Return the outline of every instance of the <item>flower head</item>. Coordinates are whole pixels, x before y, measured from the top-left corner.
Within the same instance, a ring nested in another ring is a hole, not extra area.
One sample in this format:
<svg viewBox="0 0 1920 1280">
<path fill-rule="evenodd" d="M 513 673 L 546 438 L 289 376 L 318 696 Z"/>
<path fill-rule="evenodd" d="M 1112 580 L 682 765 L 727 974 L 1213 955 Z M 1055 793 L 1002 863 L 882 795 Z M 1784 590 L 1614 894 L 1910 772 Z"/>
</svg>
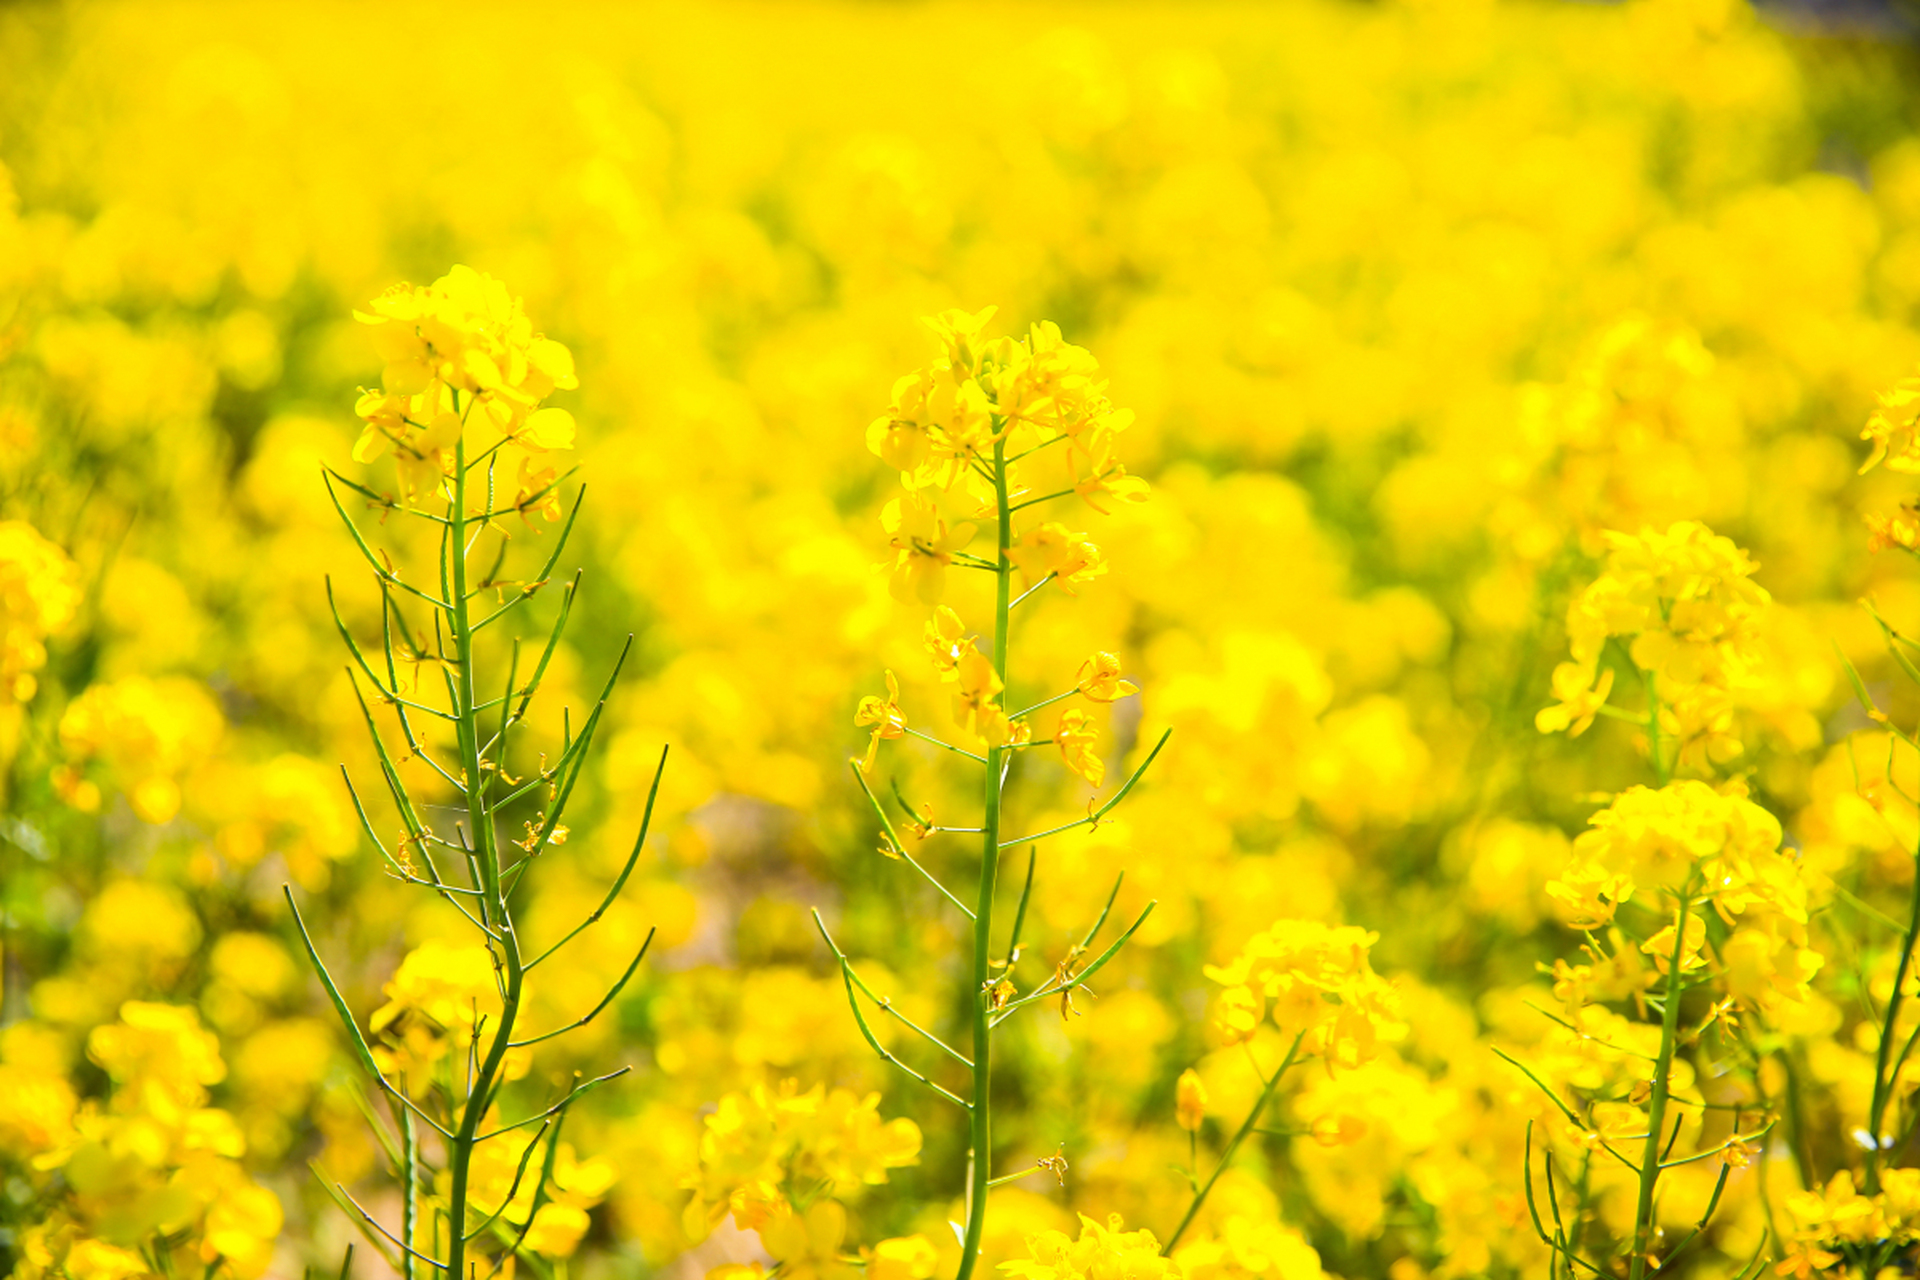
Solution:
<svg viewBox="0 0 1920 1280">
<path fill-rule="evenodd" d="M 884 699 L 870 695 L 862 698 L 854 717 L 854 725 L 863 727 L 871 725 L 873 729 L 868 748 L 861 762 L 862 773 L 871 775 L 877 756 L 878 747 L 882 740 L 896 740 L 903 736 L 906 726 L 905 716 L 898 707 L 899 687 L 894 674 L 890 670 L 885 673 L 887 694 Z"/>
</svg>

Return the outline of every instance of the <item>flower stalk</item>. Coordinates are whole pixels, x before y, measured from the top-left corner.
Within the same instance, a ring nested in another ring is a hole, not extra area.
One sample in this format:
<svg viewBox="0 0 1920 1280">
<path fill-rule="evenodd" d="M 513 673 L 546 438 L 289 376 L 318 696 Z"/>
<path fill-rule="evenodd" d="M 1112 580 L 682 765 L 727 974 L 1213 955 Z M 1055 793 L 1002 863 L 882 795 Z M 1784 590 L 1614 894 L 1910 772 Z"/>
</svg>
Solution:
<svg viewBox="0 0 1920 1280">
<path fill-rule="evenodd" d="M 1107 571 L 1098 546 L 1055 522 L 1020 531 L 1014 516 L 1024 508 L 1067 498 L 1142 500 L 1147 487 L 1110 460 L 1111 441 L 1131 419 L 1108 404 L 1091 355 L 1064 342 L 1052 324 L 1035 325 L 1026 339 L 980 339 L 992 309 L 973 315 L 952 311 L 928 322 L 945 346 L 945 358 L 896 382 L 890 410 L 868 429 L 869 448 L 900 473 L 906 493 L 888 504 L 881 519 L 896 552 L 890 586 L 896 599 L 937 609 L 926 631 L 937 674 L 953 691 L 953 718 L 977 751 L 907 723 L 894 674 L 887 673 L 887 695 L 863 698 L 853 721 L 873 732 L 865 758 L 854 760 L 855 775 L 882 833 L 881 853 L 907 863 L 972 924 L 966 1007 L 972 1046 L 964 1056 L 918 1025 L 908 1025 L 968 1072 L 960 1090 L 948 1088 L 880 1044 L 867 1023 L 860 996 L 904 1022 L 886 1001 L 877 999 L 822 923 L 821 932 L 843 971 L 849 1002 L 863 1036 L 881 1058 L 967 1113 L 968 1147 L 958 1280 L 971 1280 L 978 1269 L 991 1188 L 1011 1179 L 994 1177 L 993 1034 L 1008 1018 L 1043 997 L 1059 997 L 1066 1017 L 1074 994 L 1134 936 L 1152 905 L 1090 965 L 1080 962 L 1114 904 L 1036 989 L 1018 997 L 1015 976 L 1036 864 L 1032 859 L 1003 959 L 996 959 L 996 901 L 1001 853 L 1097 822 L 1129 793 L 1166 741 L 1164 735 L 1125 783 L 1084 818 L 1012 840 L 1005 839 L 1007 784 L 1014 753 L 1053 745 L 1069 771 L 1098 788 L 1106 775 L 1084 710 L 1067 709 L 1051 737 L 1034 734 L 1032 715 L 1073 697 L 1102 704 L 1137 692 L 1109 653 L 1092 657 L 1075 687 L 1008 715 L 1012 609 L 1050 585 L 1068 590 Z M 978 836 L 980 851 L 977 887 L 970 908 L 915 857 L 867 781 L 883 741 L 919 739 L 981 766 L 982 815 L 978 827 L 934 826 L 901 800 L 915 844 L 940 831 Z M 990 651 L 986 653 L 942 598 L 949 566 L 991 573 L 994 585 Z M 946 518 L 940 499 L 961 486 L 993 521 L 993 557 L 966 552 L 975 526 Z M 1015 470 L 1016 462 L 1060 441 L 1068 446 L 1043 460 L 1063 467 L 1067 483 L 1033 499 Z"/>
<path fill-rule="evenodd" d="M 569 834 L 562 819 L 632 640 L 577 734 L 568 717 L 557 757 L 518 779 L 509 772 L 513 731 L 524 722 L 564 633 L 580 578 L 565 583 L 556 620 L 530 674 L 522 675 L 519 640 L 511 640 L 499 696 L 483 700 L 478 636 L 546 588 L 577 522 L 578 498 L 538 571 L 522 582 L 502 577 L 510 549 L 504 516 L 559 518 L 558 475 L 546 456 L 573 443 L 573 419 L 540 403 L 552 390 L 576 386 L 566 348 L 535 334 L 501 285 L 462 267 L 427 289 L 389 289 L 360 320 L 372 326 L 385 364 L 383 391 L 363 393 L 357 410 L 366 424 L 355 458 L 369 463 L 391 452 L 399 466 L 397 499 L 327 471 L 333 503 L 381 588 L 381 640 L 377 667 L 334 607 L 380 772 L 404 832 L 397 848 L 387 848 L 349 775 L 346 782 L 365 835 L 401 882 L 427 888 L 464 918 L 480 940 L 469 947 L 431 943 L 410 954 L 363 1034 L 287 892 L 311 961 L 366 1070 L 388 1099 L 399 1139 L 380 1133 L 404 1192 L 397 1234 L 335 1186 L 373 1244 L 413 1280 L 420 1264 L 436 1275 L 469 1280 L 517 1261 L 544 1280 L 576 1244 L 595 1194 L 575 1193 L 557 1181 L 558 1134 L 569 1109 L 591 1089 L 625 1073 L 626 1067 L 571 1086 L 557 1103 L 517 1119 L 502 1119 L 504 1086 L 528 1072 L 530 1047 L 593 1021 L 624 989 L 652 944 L 651 930 L 624 973 L 580 1019 L 550 1031 L 526 1036 L 521 1030 L 531 970 L 602 918 L 628 881 L 644 847 L 665 763 L 663 751 L 632 853 L 599 907 L 528 961 L 511 902 L 532 864 Z M 438 593 L 407 582 L 385 551 L 376 551 L 340 501 L 335 482 L 383 511 L 417 518 L 438 531 Z M 409 757 L 420 760 L 457 795 L 462 818 L 446 833 L 426 821 L 430 806 L 410 793 L 362 687 L 395 716 Z M 511 1185 L 476 1187 L 475 1154 L 485 1143 L 519 1140 Z M 419 691 L 419 666 L 431 663 L 441 671 L 445 702 L 436 706 Z M 504 840 L 503 823 L 529 801 L 537 806 L 524 839 Z M 440 1169 L 432 1168 L 417 1138 L 422 1123 L 440 1138 Z M 420 1201 L 439 1173 L 448 1191 L 423 1222 Z M 409 626 L 401 601 L 430 610 L 430 627 Z M 518 463 L 519 493 L 502 502 L 503 469 Z M 438 726 L 452 735 L 452 764 L 437 755 L 443 744 L 422 729 Z M 489 590 L 504 598 L 476 619 L 473 603 Z M 465 875 L 444 876 L 436 849 Z M 403 695 L 402 664 L 416 674 Z"/>
</svg>

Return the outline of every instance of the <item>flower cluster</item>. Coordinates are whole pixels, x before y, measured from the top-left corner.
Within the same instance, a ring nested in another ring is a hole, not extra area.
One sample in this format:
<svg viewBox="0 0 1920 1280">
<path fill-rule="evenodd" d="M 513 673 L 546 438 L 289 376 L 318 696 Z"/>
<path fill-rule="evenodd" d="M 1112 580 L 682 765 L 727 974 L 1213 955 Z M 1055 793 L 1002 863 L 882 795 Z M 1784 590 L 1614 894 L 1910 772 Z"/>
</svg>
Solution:
<svg viewBox="0 0 1920 1280">
<path fill-rule="evenodd" d="M 879 1094 L 861 1097 L 841 1088 L 830 1092 L 821 1084 L 803 1092 L 789 1079 L 773 1089 L 760 1086 L 724 1097 L 707 1120 L 699 1145 L 699 1167 L 685 1176 L 682 1185 L 694 1192 L 683 1213 L 690 1237 L 700 1239 L 730 1214 L 738 1227 L 751 1230 L 781 1220 L 820 1192 L 846 1199 L 866 1186 L 886 1183 L 889 1170 L 917 1164 L 921 1145 L 920 1129 L 909 1119 L 882 1120 L 878 1113 Z"/>
<path fill-rule="evenodd" d="M 983 506 L 993 501 L 993 490 L 981 473 L 996 444 L 1012 439 L 1030 448 L 1065 441 L 1074 492 L 1103 512 L 1111 500 L 1140 501 L 1148 495 L 1145 481 L 1129 475 L 1113 454 L 1116 438 L 1133 422 L 1132 412 L 1111 406 L 1097 360 L 1085 349 L 1066 342 L 1053 321 L 1035 323 L 1025 338 L 984 339 L 983 330 L 998 308 L 990 306 L 972 314 L 953 309 L 927 321 L 944 346 L 944 357 L 895 381 L 890 408 L 867 428 L 868 449 L 898 471 L 910 493 L 930 488 L 949 489 L 961 481 Z M 1072 540 L 1063 532 L 1055 536 L 1062 545 Z M 912 547 L 902 547 L 903 566 Z M 918 581 L 918 572 L 905 575 L 909 582 Z M 920 558 L 933 559 L 930 545 Z"/>
<path fill-rule="evenodd" d="M 1125 1230 L 1121 1215 L 1114 1213 L 1105 1226 L 1084 1215 L 1080 1215 L 1081 1232 L 1076 1240 L 1054 1229 L 1035 1233 L 1026 1238 L 1029 1258 L 1002 1262 L 1000 1269 L 1023 1280 L 1182 1280 L 1185 1274 L 1180 1262 L 1161 1256 L 1160 1244 L 1149 1229 Z"/>
<path fill-rule="evenodd" d="M 1877 394 L 1877 404 L 1861 433 L 1861 439 L 1871 442 L 1871 452 L 1859 469 L 1862 474 L 1884 463 L 1889 470 L 1904 473 L 1920 472 L 1920 376 L 1910 376 L 1900 380 L 1892 387 Z"/>
<path fill-rule="evenodd" d="M 1558 703 L 1538 713 L 1536 724 L 1544 732 L 1582 733 L 1608 701 L 1615 673 L 1600 666 L 1607 640 L 1627 637 L 1627 656 L 1648 678 L 1658 700 L 1659 730 L 1680 742 L 1681 758 L 1697 767 L 1738 756 L 1744 748 L 1731 729 L 1735 693 L 1753 684 L 1759 618 L 1771 599 L 1751 578 L 1756 566 L 1741 548 L 1696 522 L 1677 522 L 1664 532 L 1648 529 L 1637 535 L 1607 532 L 1609 552 L 1604 571 L 1573 603 L 1566 618 L 1573 659 L 1556 667 L 1552 681 Z"/>
<path fill-rule="evenodd" d="M 1206 966 L 1206 976 L 1223 987 L 1215 1002 L 1214 1027 L 1227 1042 L 1247 1042 L 1268 1016 L 1284 1036 L 1299 1041 L 1298 1056 L 1321 1057 L 1330 1068 L 1354 1068 L 1376 1057 L 1383 1044 L 1404 1036 L 1396 988 L 1372 969 L 1368 954 L 1379 935 L 1354 926 L 1330 926 L 1316 921 L 1282 920 L 1249 940 L 1235 960 L 1221 967 Z"/>
<path fill-rule="evenodd" d="M 499 280 L 458 265 L 430 286 L 395 285 L 355 316 L 369 328 L 384 365 L 380 391 L 362 391 L 355 413 L 366 423 L 353 451 L 356 460 L 367 464 L 393 452 L 403 494 L 410 505 L 436 489 L 451 471 L 456 444 L 467 439 L 470 461 L 498 448 L 504 461 L 517 462 L 520 489 L 514 505 L 523 511 L 536 504 L 550 519 L 558 517 L 558 504 L 544 501 L 557 475 L 545 455 L 573 447 L 576 428 L 570 412 L 541 404 L 553 391 L 577 388 L 572 356 L 565 346 L 534 332 L 521 306 Z"/>
<path fill-rule="evenodd" d="M 181 810 L 183 781 L 213 753 L 227 725 L 219 707 L 204 687 L 182 677 L 154 679 L 138 675 L 92 686 L 68 706 L 59 723 L 59 736 L 68 761 L 54 772 L 55 785 L 67 802 L 85 811 L 99 808 L 103 792 L 88 774 L 101 771 L 123 790 L 135 813 L 148 823 L 167 823 Z"/>
<path fill-rule="evenodd" d="M 1833 1175 L 1824 1186 L 1790 1192 L 1782 1202 L 1790 1229 L 1777 1273 L 1800 1280 L 1841 1263 L 1844 1255 L 1878 1245 L 1890 1252 L 1920 1240 L 1920 1169 L 1896 1168 L 1884 1171 L 1879 1192 L 1868 1196 L 1857 1189 L 1853 1175 L 1845 1169 Z"/>
<path fill-rule="evenodd" d="M 997 308 L 988 307 L 973 315 L 953 309 L 926 321 L 945 349 L 943 357 L 895 382 L 892 405 L 867 430 L 868 449 L 898 471 L 907 493 L 886 505 L 882 520 L 896 554 L 890 586 L 897 600 L 937 605 L 945 594 L 947 569 L 974 539 L 975 523 L 949 520 L 941 513 L 938 496 L 960 484 L 979 506 L 991 512 L 997 499 L 990 472 L 996 448 L 1020 456 L 1064 443 L 1064 489 L 1104 512 L 1112 501 L 1143 502 L 1149 487 L 1114 458 L 1115 439 L 1132 423 L 1132 412 L 1111 406 L 1097 361 L 1085 349 L 1066 343 L 1053 322 L 1036 323 L 1025 338 L 984 339 L 982 333 Z M 1009 554 L 1032 586 L 1054 579 L 1066 590 L 1106 571 L 1104 558 L 1097 545 L 1051 520 L 1026 531 Z M 1023 484 L 1021 471 L 1009 470 L 1009 497 L 1039 499 Z"/>
<path fill-rule="evenodd" d="M 37 688 L 36 674 L 47 662 L 46 639 L 70 624 L 80 604 L 80 585 L 76 567 L 66 553 L 24 521 L 0 521 L 0 697 L 15 702 L 29 702 Z"/>
<path fill-rule="evenodd" d="M 15 1196 L 45 1199 L 38 1215 L 17 1242 L 17 1280 L 84 1277 L 88 1280 L 125 1280 L 157 1274 L 201 1280 L 221 1275 L 247 1280 L 265 1273 L 282 1223 L 282 1206 L 273 1192 L 253 1181 L 240 1164 L 248 1143 L 230 1113 L 208 1106 L 207 1088 L 227 1074 L 216 1038 L 189 1008 L 135 1001 L 123 1005 L 118 1021 L 95 1028 L 88 1038 L 88 1055 L 113 1083 L 107 1106 L 77 1101 L 60 1073 L 29 1063 L 0 1063 L 0 1166 L 15 1164 Z"/>
<path fill-rule="evenodd" d="M 501 1135 L 478 1144 L 472 1166 L 472 1212 L 501 1224 L 499 1229 L 534 1252 L 552 1258 L 571 1257 L 591 1225 L 589 1211 L 604 1199 L 618 1176 L 612 1163 L 602 1157 L 580 1159 L 571 1143 L 560 1142 L 549 1152 L 548 1141 L 535 1132 L 520 1131 Z M 551 1173 L 537 1194 L 532 1177 L 522 1170 L 551 1167 Z M 436 1190 L 444 1203 L 451 1177 L 443 1170 L 436 1176 Z"/>
<path fill-rule="evenodd" d="M 434 939 L 409 952 L 383 990 L 388 1000 L 369 1017 L 375 1060 L 382 1070 L 420 1084 L 440 1063 L 464 1061 L 481 1020 L 498 1018 L 502 1000 L 495 979 L 493 958 L 485 945 L 453 943 Z M 524 1077 L 532 1059 L 530 1049 L 509 1049 L 502 1063 L 508 1079 Z"/>
<path fill-rule="evenodd" d="M 1821 969 L 1822 957 L 1808 946 L 1806 889 L 1796 860 L 1782 849 L 1779 820 L 1741 794 L 1725 794 L 1698 780 L 1681 780 L 1659 789 L 1633 787 L 1591 818 L 1591 828 L 1575 840 L 1567 869 L 1546 888 L 1576 927 L 1591 930 L 1611 924 L 1620 906 L 1636 899 L 1659 912 L 1672 905 L 1648 899 L 1688 899 L 1698 913 L 1689 915 L 1684 939 L 1669 924 L 1639 947 L 1662 972 L 1678 948 L 1683 971 L 1701 967 L 1714 958 L 1728 992 L 1746 1007 L 1770 1008 L 1781 999 L 1804 1000 L 1809 980 Z M 1709 947 L 1704 912 L 1709 906 L 1726 929 L 1725 937 Z"/>
</svg>

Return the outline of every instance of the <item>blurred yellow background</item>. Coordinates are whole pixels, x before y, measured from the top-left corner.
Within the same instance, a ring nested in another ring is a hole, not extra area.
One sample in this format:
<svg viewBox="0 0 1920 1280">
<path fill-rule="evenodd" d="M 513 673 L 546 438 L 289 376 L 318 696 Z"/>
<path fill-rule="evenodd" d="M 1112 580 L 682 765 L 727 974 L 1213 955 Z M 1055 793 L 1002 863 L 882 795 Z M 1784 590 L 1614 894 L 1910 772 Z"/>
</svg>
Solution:
<svg viewBox="0 0 1920 1280">
<path fill-rule="evenodd" d="M 525 908 L 542 938 L 589 910 L 625 857 L 661 745 L 674 748 L 643 869 L 529 1014 L 544 1027 L 589 1006 L 657 925 L 657 952 L 611 1013 L 536 1061 L 526 1089 L 633 1062 L 569 1127 L 610 1183 L 570 1264 L 594 1280 L 757 1257 L 749 1234 L 698 1242 L 682 1211 L 703 1176 L 704 1108 L 753 1085 L 885 1090 L 879 1114 L 918 1121 L 921 1161 L 852 1191 L 848 1248 L 923 1232 L 951 1271 L 965 1131 L 868 1052 L 808 907 L 921 1018 L 954 1023 L 961 928 L 875 841 L 845 761 L 865 748 L 853 708 L 897 671 L 908 712 L 949 728 L 921 640 L 927 611 L 889 598 L 879 514 L 892 480 L 864 438 L 897 376 L 932 358 L 921 315 L 998 305 L 995 333 L 1050 319 L 1099 358 L 1149 503 L 1058 517 L 1100 542 L 1113 571 L 1021 620 L 1022 704 L 1064 688 L 1089 652 L 1113 649 L 1144 693 L 1098 715 L 1112 778 L 1168 727 L 1174 739 L 1121 818 L 1042 852 L 1029 987 L 1076 941 L 1123 869 L 1118 915 L 1159 907 L 1075 1019 L 1042 1008 L 1005 1052 L 1004 1167 L 1065 1150 L 1073 1172 L 1000 1191 L 988 1261 L 1019 1256 L 1024 1232 L 1115 1212 L 1165 1235 L 1186 1195 L 1174 1079 L 1198 1062 L 1220 1125 L 1236 1124 L 1256 1084 L 1207 1031 L 1210 965 L 1286 916 L 1378 930 L 1373 963 L 1400 984 L 1411 1034 L 1361 1071 L 1301 1077 L 1294 1118 L 1356 1117 L 1352 1141 L 1266 1137 L 1223 1185 L 1209 1240 L 1261 1230 L 1193 1275 L 1537 1275 L 1546 1260 L 1518 1193 L 1526 1120 L 1561 1121 L 1486 1045 L 1539 1046 L 1552 961 L 1579 948 L 1543 889 L 1596 803 L 1649 777 L 1634 726 L 1604 719 L 1578 742 L 1537 732 L 1573 596 L 1599 572 L 1603 534 L 1699 520 L 1751 552 L 1770 595 L 1759 674 L 1734 711 L 1741 755 L 1704 766 L 1780 816 L 1808 877 L 1825 964 L 1817 991 L 1759 1047 L 1821 1103 L 1772 1164 L 1776 1197 L 1845 1166 L 1873 1048 L 1857 992 L 1893 981 L 1883 916 L 1906 911 L 1911 804 L 1855 785 L 1866 755 L 1835 645 L 1895 711 L 1914 706 L 1858 597 L 1915 626 L 1920 590 L 1862 523 L 1902 496 L 1898 475 L 1855 476 L 1872 399 L 1920 358 L 1920 165 L 1914 49 L 1877 33 L 1799 30 L 1733 2 L 1276 4 L 71 4 L 0 8 L 0 641 L 5 959 L 0 1078 L 1 1247 L 22 1276 L 139 1273 L 33 1261 L 35 1223 L 128 1249 L 158 1218 L 116 1202 L 132 1173 L 75 1189 L 33 1165 L 82 1101 L 130 1089 L 111 1035 L 126 1001 L 194 1009 L 213 1068 L 183 1068 L 177 1095 L 235 1118 L 192 1240 L 222 1229 L 253 1274 L 333 1266 L 352 1226 L 306 1170 L 310 1159 L 397 1215 L 340 1041 L 278 896 L 295 883 L 363 1025 L 410 948 L 454 935 L 457 916 L 380 874 L 336 771 L 377 776 L 322 579 L 362 637 L 379 633 L 378 595 L 326 498 L 323 464 L 386 492 L 392 471 L 352 463 L 354 395 L 380 368 L 353 311 L 398 279 L 425 285 L 459 262 L 501 279 L 576 360 L 582 518 L 567 562 L 587 571 L 530 753 L 590 702 L 627 633 L 637 639 L 573 825 Z M 1743 1172 L 1694 1265 L 1732 1275 L 1758 1246 L 1771 1205 Z M 974 783 L 911 741 L 885 767 L 944 823 L 969 826 Z M 1019 776 L 1020 830 L 1081 814 L 1092 791 L 1052 761 Z M 1696 1217 L 1716 1171 L 1684 1170 L 1669 1201 L 1674 1224 Z M 936 836 L 928 864 L 964 880 L 972 847 Z M 515 552 L 537 560 L 554 531 L 530 522 Z M 407 555 L 405 531 L 353 510 Z"/>
</svg>

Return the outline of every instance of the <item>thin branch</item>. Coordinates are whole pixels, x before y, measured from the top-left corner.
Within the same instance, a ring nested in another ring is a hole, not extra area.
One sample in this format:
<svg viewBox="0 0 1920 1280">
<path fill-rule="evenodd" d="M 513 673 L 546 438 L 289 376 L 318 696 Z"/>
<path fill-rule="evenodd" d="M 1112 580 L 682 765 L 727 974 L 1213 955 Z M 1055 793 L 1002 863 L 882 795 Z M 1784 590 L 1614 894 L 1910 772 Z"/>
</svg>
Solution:
<svg viewBox="0 0 1920 1280">
<path fill-rule="evenodd" d="M 568 1094 L 558 1103 L 544 1111 L 504 1125 L 489 1132 L 476 1136 L 474 1140 L 476 1144 L 487 1141 L 530 1124 L 542 1122 L 563 1110 L 573 1101 L 600 1085 L 629 1073 L 633 1069 L 629 1066 L 623 1066 L 618 1069 L 588 1081 L 571 1087 Z"/>
<path fill-rule="evenodd" d="M 527 1039 L 510 1042 L 509 1048 L 526 1047 L 558 1036 L 588 1024 L 615 999 L 637 969 L 653 940 L 656 930 L 651 927 L 635 957 L 621 977 L 594 1008 L 574 1023 Z"/>
<path fill-rule="evenodd" d="M 616 900 L 636 865 L 647 837 L 668 754 L 668 747 L 664 747 L 649 792 L 641 825 L 628 859 L 604 899 L 594 911 L 559 941 L 524 966 L 524 971 L 529 972 L 587 928 L 599 921 Z"/>
<path fill-rule="evenodd" d="M 1065 994 L 1078 988 L 1113 959 L 1144 923 L 1158 903 L 1150 901 L 1135 922 L 1094 961 L 1076 975 L 1056 985 L 1045 985 L 1040 989 L 1006 1005 L 990 1025 L 996 1028 L 1018 1010 L 1042 999 Z"/>
<path fill-rule="evenodd" d="M 380 578 L 416 596 L 437 608 L 450 613 L 453 607 L 445 601 L 402 580 L 377 557 L 351 518 L 346 512 L 328 477 L 326 484 L 329 495 L 337 512 L 348 528 L 357 546 Z"/>
<path fill-rule="evenodd" d="M 911 866 L 953 905 L 971 920 L 976 914 L 960 900 L 910 854 L 895 831 L 882 806 L 869 787 L 858 761 L 850 761 L 851 768 L 863 792 L 873 809 L 894 852 Z"/>
<path fill-rule="evenodd" d="M 905 733 L 985 765 L 986 758 L 975 753 L 951 744 L 909 726 L 903 726 Z"/>
<path fill-rule="evenodd" d="M 818 927 L 839 961 L 849 1005 L 859 1030 L 868 1044 L 882 1059 L 942 1097 L 968 1111 L 972 1111 L 972 1104 L 940 1085 L 924 1074 L 909 1066 L 882 1046 L 873 1033 L 859 1007 L 848 961 L 828 934 L 816 908 L 813 913 Z"/>
<path fill-rule="evenodd" d="M 1058 576 L 1057 571 L 1050 571 L 1037 582 L 1033 584 L 1010 602 L 1009 611 L 1040 590 Z"/>
<path fill-rule="evenodd" d="M 1048 698 L 1009 715 L 1009 720 L 1018 720 L 1046 707 L 1075 696 L 1082 691 L 1076 687 Z"/>
<path fill-rule="evenodd" d="M 1164 747 L 1173 732 L 1169 727 L 1162 735 L 1146 758 L 1113 796 L 1097 809 L 1087 816 L 1039 833 L 1001 842 L 999 847 L 1005 848 L 1022 843 L 1030 843 L 1071 830 L 1080 826 L 1096 823 L 1124 799 Z"/>
</svg>

